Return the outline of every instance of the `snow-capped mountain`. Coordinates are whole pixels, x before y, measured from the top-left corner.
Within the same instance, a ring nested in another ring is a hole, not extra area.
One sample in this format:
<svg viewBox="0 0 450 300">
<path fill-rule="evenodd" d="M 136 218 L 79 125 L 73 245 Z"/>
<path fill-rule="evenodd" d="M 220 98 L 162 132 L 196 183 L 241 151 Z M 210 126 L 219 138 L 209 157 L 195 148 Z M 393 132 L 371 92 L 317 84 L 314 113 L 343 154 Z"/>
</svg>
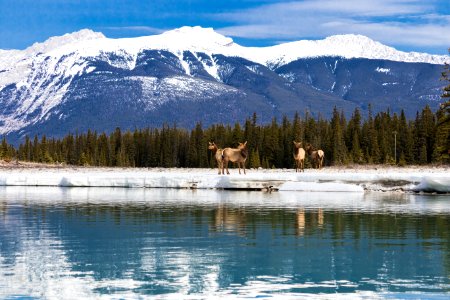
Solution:
<svg viewBox="0 0 450 300">
<path fill-rule="evenodd" d="M 411 114 L 426 103 L 436 106 L 441 92 L 439 78 L 443 63 L 450 61 L 449 57 L 411 52 L 402 52 L 360 35 L 339 35 L 316 41 L 301 41 L 260 48 L 241 46 L 210 28 L 183 27 L 157 35 L 136 38 L 110 39 L 101 34 L 87 29 L 57 37 L 53 37 L 42 43 L 37 43 L 24 50 L 0 50 L 0 134 L 20 136 L 27 134 L 59 135 L 71 131 L 88 129 L 109 130 L 117 126 L 131 128 L 137 126 L 160 125 L 164 122 L 173 122 L 190 127 L 198 120 L 204 123 L 241 121 L 254 112 L 262 115 L 263 121 L 275 116 L 308 110 L 312 113 L 330 114 L 333 104 L 349 112 L 356 107 L 366 108 L 371 101 L 375 109 L 383 110 L 388 107 L 395 111 L 404 108 Z"/>
</svg>

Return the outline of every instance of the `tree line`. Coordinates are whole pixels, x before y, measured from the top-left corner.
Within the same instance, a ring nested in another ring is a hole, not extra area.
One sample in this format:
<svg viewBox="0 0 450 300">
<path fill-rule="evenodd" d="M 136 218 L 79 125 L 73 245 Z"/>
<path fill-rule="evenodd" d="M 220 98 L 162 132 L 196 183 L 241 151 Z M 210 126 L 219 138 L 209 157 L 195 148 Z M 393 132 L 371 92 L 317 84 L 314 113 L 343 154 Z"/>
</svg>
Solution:
<svg viewBox="0 0 450 300">
<path fill-rule="evenodd" d="M 61 163 L 84 166 L 124 167 L 215 167 L 214 155 L 207 148 L 208 142 L 213 141 L 221 147 L 234 147 L 239 142 L 247 141 L 249 152 L 246 166 L 252 168 L 294 168 L 293 141 L 303 141 L 323 150 L 325 154 L 325 165 L 370 164 L 394 164 L 405 165 L 439 163 L 449 163 L 449 106 L 444 105 L 435 113 L 427 106 L 418 112 L 414 120 L 407 120 L 403 111 L 399 115 L 388 110 L 373 115 L 370 108 L 368 115 L 363 118 L 358 108 L 348 120 L 335 106 L 330 121 L 323 118 L 314 118 L 307 114 L 302 118 L 297 112 L 292 119 L 284 116 L 279 122 L 275 117 L 270 124 L 258 124 L 257 115 L 247 118 L 243 124 L 237 123 L 233 125 L 215 124 L 205 128 L 199 123 L 191 130 L 179 128 L 175 125 L 164 125 L 160 128 L 148 128 L 122 131 L 119 127 L 110 133 L 89 130 L 85 133 L 70 133 L 62 138 L 35 137 L 31 140 L 28 136 L 17 148 L 11 147 L 3 137 L 0 149 L 0 158 L 45 163 Z M 307 159 L 306 166 L 310 166 L 311 162 Z"/>
</svg>

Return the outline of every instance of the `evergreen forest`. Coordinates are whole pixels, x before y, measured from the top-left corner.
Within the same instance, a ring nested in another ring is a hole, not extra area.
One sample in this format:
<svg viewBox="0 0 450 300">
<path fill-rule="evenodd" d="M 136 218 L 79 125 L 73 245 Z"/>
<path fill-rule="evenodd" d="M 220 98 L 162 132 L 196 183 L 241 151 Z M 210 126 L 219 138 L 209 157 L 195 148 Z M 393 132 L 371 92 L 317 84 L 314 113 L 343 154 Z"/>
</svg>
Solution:
<svg viewBox="0 0 450 300">
<path fill-rule="evenodd" d="M 71 133 L 60 139 L 43 137 L 25 138 L 24 142 L 16 149 L 3 138 L 0 148 L 0 158 L 8 160 L 17 159 L 23 161 L 47 163 L 62 163 L 70 165 L 116 167 L 214 167 L 216 163 L 213 154 L 207 148 L 208 142 L 213 141 L 220 147 L 236 147 L 239 142 L 247 141 L 249 155 L 246 166 L 252 168 L 293 168 L 293 141 L 301 141 L 305 144 L 309 143 L 325 152 L 325 166 L 355 164 L 388 164 L 409 165 L 437 163 L 449 164 L 449 124 L 450 106 L 447 101 L 438 112 L 433 113 L 427 105 L 422 111 L 417 113 L 415 120 L 407 120 L 404 113 L 392 114 L 388 111 L 379 113 L 373 117 L 371 113 L 364 119 L 357 108 L 348 121 L 341 110 L 334 108 L 331 120 L 315 119 L 306 115 L 303 119 L 297 114 L 291 119 L 284 117 L 279 121 L 274 118 L 270 124 L 259 125 L 256 113 L 242 124 L 227 125 L 217 124 L 205 128 L 199 123 L 191 130 L 165 125 L 160 128 L 150 128 L 122 131 L 118 128 L 110 134 L 91 131 L 84 133 Z M 307 158 L 306 167 L 312 163 Z"/>
</svg>

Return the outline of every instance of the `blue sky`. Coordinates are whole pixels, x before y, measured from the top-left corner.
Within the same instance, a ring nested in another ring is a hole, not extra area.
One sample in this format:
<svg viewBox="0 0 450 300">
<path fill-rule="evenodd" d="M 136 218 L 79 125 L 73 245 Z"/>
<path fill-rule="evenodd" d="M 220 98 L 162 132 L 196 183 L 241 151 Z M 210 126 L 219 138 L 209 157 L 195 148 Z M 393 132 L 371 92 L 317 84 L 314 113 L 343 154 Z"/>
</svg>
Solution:
<svg viewBox="0 0 450 300">
<path fill-rule="evenodd" d="M 23 49 L 36 42 L 41 42 L 52 36 L 80 30 L 86 28 L 101 32 L 112 38 L 150 35 L 187 25 L 194 26 L 212 27 L 217 31 L 233 38 L 237 43 L 248 46 L 261 46 L 302 39 L 320 39 L 330 35 L 350 33 L 361 34 L 401 50 L 427 52 L 437 54 L 448 54 L 447 50 L 450 46 L 450 0 L 306 0 L 300 1 L 266 0 L 261 1 L 251 0 L 151 0 L 0 0 L 0 49 Z"/>
</svg>

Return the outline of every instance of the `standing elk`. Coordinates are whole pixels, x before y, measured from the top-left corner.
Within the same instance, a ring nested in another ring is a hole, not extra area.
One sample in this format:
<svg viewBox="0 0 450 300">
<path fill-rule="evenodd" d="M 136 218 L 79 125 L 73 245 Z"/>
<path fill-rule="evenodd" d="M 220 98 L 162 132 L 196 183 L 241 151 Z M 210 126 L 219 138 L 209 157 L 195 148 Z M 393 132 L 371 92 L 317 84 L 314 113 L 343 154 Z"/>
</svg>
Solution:
<svg viewBox="0 0 450 300">
<path fill-rule="evenodd" d="M 323 166 L 324 155 L 324 151 L 319 149 L 320 150 L 314 150 L 313 146 L 310 144 L 309 143 L 306 147 L 306 151 L 312 160 L 313 162 L 313 166 L 318 169 L 321 169 Z"/>
<path fill-rule="evenodd" d="M 223 149 L 222 154 L 222 158 L 223 162 L 222 167 L 222 174 L 224 174 L 224 168 L 226 168 L 227 174 L 230 174 L 228 168 L 228 161 L 235 162 L 238 164 L 239 172 L 240 175 L 241 173 L 241 163 L 244 173 L 245 174 L 246 174 L 245 167 L 245 163 L 248 156 L 247 144 L 247 140 L 245 143 L 239 143 L 238 147 L 236 148 L 227 148 Z"/>
<path fill-rule="evenodd" d="M 304 171 L 304 170 L 305 150 L 302 147 L 302 142 L 299 142 L 293 141 L 294 147 L 294 152 L 293 156 L 295 161 L 296 168 L 296 172 L 298 172 L 300 169 L 300 172 Z"/>
<path fill-rule="evenodd" d="M 214 142 L 209 142 L 208 149 L 211 150 L 214 155 L 217 162 L 218 168 L 218 173 L 219 175 L 223 174 L 223 161 L 222 154 L 223 150 L 219 148 L 218 147 Z"/>
</svg>

